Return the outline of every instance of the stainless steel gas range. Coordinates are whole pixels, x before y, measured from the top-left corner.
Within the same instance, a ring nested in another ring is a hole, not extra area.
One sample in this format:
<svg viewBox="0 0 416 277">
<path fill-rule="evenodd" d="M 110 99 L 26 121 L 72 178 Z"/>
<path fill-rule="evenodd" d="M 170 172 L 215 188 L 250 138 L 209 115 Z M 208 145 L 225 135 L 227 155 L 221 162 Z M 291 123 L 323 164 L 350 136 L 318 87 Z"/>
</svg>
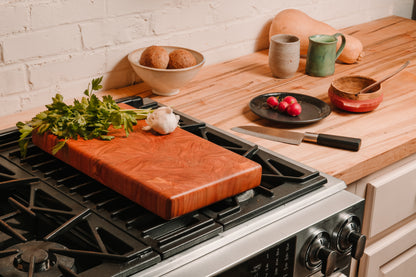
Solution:
<svg viewBox="0 0 416 277">
<path fill-rule="evenodd" d="M 34 276 L 38 277 L 59 276 L 258 276 L 328 276 L 332 274 L 349 276 L 351 258 L 360 259 L 365 245 L 365 236 L 360 234 L 364 200 L 344 190 L 344 182 L 285 157 L 234 136 L 175 110 L 181 117 L 181 128 L 262 164 L 262 184 L 251 190 L 172 220 L 164 220 L 30 144 L 27 157 L 21 159 L 17 140 L 19 135 L 16 129 L 3 130 L 0 135 L 0 276 Z M 122 101 L 136 107 L 157 107 L 158 103 L 149 99 L 131 98 Z"/>
</svg>

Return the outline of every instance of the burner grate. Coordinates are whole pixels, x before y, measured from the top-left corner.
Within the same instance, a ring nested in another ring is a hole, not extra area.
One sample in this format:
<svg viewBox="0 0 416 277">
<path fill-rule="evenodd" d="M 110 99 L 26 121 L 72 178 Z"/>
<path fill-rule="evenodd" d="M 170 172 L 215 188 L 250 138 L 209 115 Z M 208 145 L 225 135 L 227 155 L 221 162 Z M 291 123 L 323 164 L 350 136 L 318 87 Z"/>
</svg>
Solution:
<svg viewBox="0 0 416 277">
<path fill-rule="evenodd" d="M 321 187 L 328 182 L 326 178 L 320 175 L 319 171 L 312 170 L 304 166 L 300 166 L 284 157 L 264 151 L 257 146 L 244 142 L 210 126 L 202 125 L 190 124 L 191 128 L 191 132 L 199 136 L 241 155 L 253 160 L 262 166 L 262 178 L 260 186 L 253 189 L 249 197 L 239 195 L 213 204 L 201 210 L 203 213 L 219 222 L 227 230 L 251 219 L 272 209 L 282 205 Z M 181 128 L 188 129 L 187 124 Z M 247 201 L 253 197 L 255 201 Z"/>
<path fill-rule="evenodd" d="M 39 149 L 32 144 L 28 149 L 27 158 L 22 161 L 18 149 L 9 152 L 9 156 L 18 162 L 28 171 L 37 176 L 45 182 L 70 196 L 84 206 L 99 214 L 115 225 L 134 236 L 139 238 L 144 241 L 149 245 L 164 258 L 169 257 L 217 235 L 223 231 L 223 227 L 212 219 L 201 213 L 197 213 L 186 215 L 180 218 L 167 221 L 155 215 L 128 199 L 122 196 L 82 173 L 81 173 L 47 153 L 42 151 L 42 157 L 38 164 L 37 159 L 31 159 L 32 155 L 38 156 Z M 170 241 L 161 236 L 154 236 L 155 233 L 148 231 L 156 226 L 164 226 L 159 228 L 165 233 L 165 237 L 171 236 Z M 188 230 L 186 235 L 181 236 L 179 230 Z M 50 160 L 46 162 L 45 156 Z M 170 222 L 176 222 L 176 224 L 170 224 Z M 196 223 L 191 224 L 195 219 Z"/>
<path fill-rule="evenodd" d="M 155 264 L 160 261 L 160 257 L 150 246 L 128 234 L 102 218 L 92 211 L 69 198 L 46 184 L 38 178 L 26 178 L 27 182 L 21 182 L 19 186 L 9 187 L 0 187 L 2 196 L 7 194 L 8 204 L 1 202 L 0 226 L 0 276 L 8 276 L 16 271 L 17 276 L 43 276 L 59 276 L 58 271 L 62 274 L 62 268 L 66 268 L 74 274 L 83 274 L 88 272 L 89 276 L 98 276 L 96 274 L 119 274 L 120 268 L 124 267 L 133 273 Z M 59 260 L 74 259 L 74 266 L 68 266 Z M 44 251 L 34 251 L 40 253 L 33 253 L 33 244 Z M 17 173 L 18 169 L 9 164 L 8 168 Z M 118 262 L 119 266 L 114 266 L 112 262 Z M 47 255 L 42 255 L 46 250 Z"/>
<path fill-rule="evenodd" d="M 255 161 L 263 166 L 262 179 L 260 186 L 236 196 L 228 198 L 189 214 L 167 221 L 151 213 L 142 207 L 113 191 L 33 145 L 29 144 L 27 157 L 21 159 L 18 144 L 19 134 L 15 128 L 0 133 L 0 192 L 0 266 L 2 259 L 14 259 L 20 252 L 15 249 L 16 245 L 34 242 L 56 243 L 65 247 L 48 246 L 48 254 L 74 259 L 74 266 L 68 265 L 53 261 L 49 263 L 64 276 L 99 276 L 97 275 L 124 276 L 132 274 L 216 236 L 220 233 L 323 186 L 327 181 L 319 172 L 297 164 L 282 156 L 266 151 L 251 143 L 242 140 L 184 114 L 174 111 L 181 116 L 180 127 L 198 136 Z M 128 98 L 123 101 L 137 108 L 158 107 L 157 103 L 148 99 Z M 39 265 L 28 266 L 26 259 L 24 268 L 35 268 Z M 36 271 L 36 276 L 42 276 Z"/>
</svg>

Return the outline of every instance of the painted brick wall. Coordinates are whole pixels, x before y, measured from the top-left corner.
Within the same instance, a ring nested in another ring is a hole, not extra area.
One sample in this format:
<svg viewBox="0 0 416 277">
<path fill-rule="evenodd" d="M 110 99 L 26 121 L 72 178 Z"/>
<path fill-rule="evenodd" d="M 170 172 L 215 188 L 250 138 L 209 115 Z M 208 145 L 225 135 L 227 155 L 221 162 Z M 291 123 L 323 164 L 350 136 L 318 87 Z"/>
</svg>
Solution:
<svg viewBox="0 0 416 277">
<path fill-rule="evenodd" d="M 66 98 L 79 97 L 92 78 L 104 75 L 104 89 L 116 88 L 130 85 L 140 81 L 131 69 L 126 57 L 129 52 L 135 49 L 152 45 L 175 45 L 196 49 L 204 54 L 208 64 L 224 61 L 268 47 L 268 27 L 274 15 L 285 8 L 298 8 L 314 18 L 325 22 L 336 28 L 341 28 L 391 15 L 397 15 L 410 18 L 414 0 L 216 0 L 81 0 L 0 0 L 0 116 L 11 114 L 43 105 L 50 102 L 52 96 L 59 92 Z"/>
</svg>

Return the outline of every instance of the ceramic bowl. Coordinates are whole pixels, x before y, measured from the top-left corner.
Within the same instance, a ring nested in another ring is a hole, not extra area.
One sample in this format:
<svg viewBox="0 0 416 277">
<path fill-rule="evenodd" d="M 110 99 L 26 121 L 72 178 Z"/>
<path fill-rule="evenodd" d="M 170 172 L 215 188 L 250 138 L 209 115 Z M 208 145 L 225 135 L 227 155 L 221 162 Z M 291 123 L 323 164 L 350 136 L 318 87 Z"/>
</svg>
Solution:
<svg viewBox="0 0 416 277">
<path fill-rule="evenodd" d="M 381 85 L 378 85 L 372 89 L 368 92 L 363 94 L 357 94 L 357 92 L 371 84 L 376 82 L 375 79 L 363 76 L 355 75 L 342 77 L 337 79 L 332 82 L 328 91 L 329 98 L 334 105 L 340 109 L 352 112 L 368 112 L 373 110 L 379 106 L 383 99 L 383 94 L 382 90 Z"/>
<path fill-rule="evenodd" d="M 204 56 L 200 53 L 194 50 L 188 49 L 182 47 L 168 46 L 162 46 L 169 53 L 176 49 L 184 49 L 192 53 L 196 60 L 197 64 L 194 66 L 178 69 L 161 69 L 144 66 L 139 63 L 142 53 L 147 47 L 134 50 L 128 55 L 128 59 L 136 74 L 146 83 L 152 88 L 153 93 L 159 95 L 168 96 L 177 94 L 179 92 L 180 88 L 192 80 L 199 71 L 205 62 Z"/>
</svg>

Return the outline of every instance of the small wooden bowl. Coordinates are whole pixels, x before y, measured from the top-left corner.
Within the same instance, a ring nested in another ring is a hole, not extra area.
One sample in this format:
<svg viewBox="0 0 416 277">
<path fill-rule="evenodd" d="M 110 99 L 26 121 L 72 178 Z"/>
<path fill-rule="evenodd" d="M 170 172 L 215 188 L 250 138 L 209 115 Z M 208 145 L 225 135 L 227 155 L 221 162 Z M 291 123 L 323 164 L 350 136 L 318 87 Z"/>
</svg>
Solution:
<svg viewBox="0 0 416 277">
<path fill-rule="evenodd" d="M 328 91 L 329 98 L 334 105 L 335 106 L 341 109 L 352 112 L 366 112 L 371 111 L 378 107 L 383 99 L 383 93 L 380 84 L 375 87 L 368 92 L 363 94 L 357 94 L 360 90 L 377 81 L 365 76 L 354 75 L 352 76 L 347 76 L 339 78 L 333 81 Z"/>
</svg>

